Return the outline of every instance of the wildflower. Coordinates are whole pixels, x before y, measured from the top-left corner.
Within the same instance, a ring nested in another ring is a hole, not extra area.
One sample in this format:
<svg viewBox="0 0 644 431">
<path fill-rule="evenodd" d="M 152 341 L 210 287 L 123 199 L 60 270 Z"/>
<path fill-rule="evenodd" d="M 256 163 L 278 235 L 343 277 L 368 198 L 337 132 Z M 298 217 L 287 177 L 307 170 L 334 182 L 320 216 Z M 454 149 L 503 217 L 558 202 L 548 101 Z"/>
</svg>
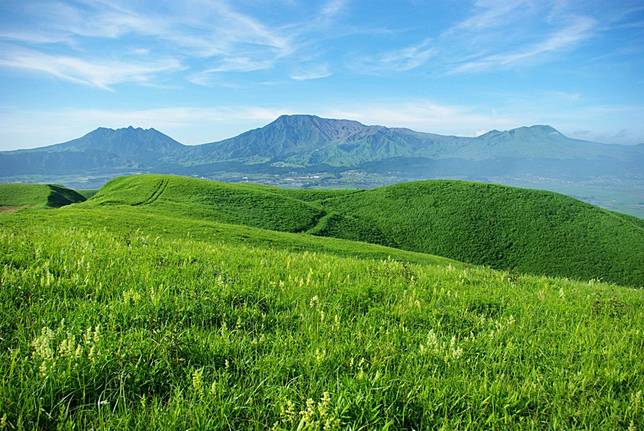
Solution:
<svg viewBox="0 0 644 431">
<path fill-rule="evenodd" d="M 315 403 L 310 397 L 306 402 L 306 408 L 300 412 L 301 419 L 298 428 L 299 429 L 305 428 L 313 423 L 315 412 Z"/>
<path fill-rule="evenodd" d="M 203 392 L 202 379 L 202 375 L 203 371 L 202 369 L 198 369 L 193 372 L 192 377 L 192 385 L 196 392 L 200 394 Z"/>
</svg>

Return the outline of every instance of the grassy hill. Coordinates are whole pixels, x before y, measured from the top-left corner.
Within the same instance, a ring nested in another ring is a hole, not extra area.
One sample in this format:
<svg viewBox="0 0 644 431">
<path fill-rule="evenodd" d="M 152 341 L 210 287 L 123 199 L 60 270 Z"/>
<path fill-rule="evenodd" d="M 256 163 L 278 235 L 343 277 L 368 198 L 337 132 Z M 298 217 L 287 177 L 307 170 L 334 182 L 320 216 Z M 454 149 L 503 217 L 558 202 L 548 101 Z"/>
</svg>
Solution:
<svg viewBox="0 0 644 431">
<path fill-rule="evenodd" d="M 522 272 L 563 276 L 581 279 L 599 278 L 618 283 L 640 286 L 644 285 L 644 231 L 642 220 L 601 209 L 565 196 L 553 193 L 486 184 L 455 181 L 425 181 L 396 185 L 357 193 L 324 201 L 323 206 L 338 213 L 354 216 L 374 225 L 389 240 L 388 244 L 405 249 L 440 255 L 466 262 Z M 329 234 L 342 237 L 342 230 L 333 228 Z"/>
<path fill-rule="evenodd" d="M 397 249 L 379 245 L 342 239 L 268 230 L 248 226 L 222 223 L 206 220 L 174 216 L 154 211 L 147 211 L 137 207 L 130 207 L 86 208 L 80 205 L 74 205 L 55 211 L 31 211 L 8 215 L 0 219 L 0 226 L 10 229 L 32 229 L 38 226 L 48 226 L 52 228 L 61 229 L 73 226 L 86 230 L 102 230 L 121 237 L 144 234 L 159 238 L 178 240 L 185 240 L 210 244 L 220 244 L 225 243 L 230 245 L 267 247 L 293 251 L 326 253 L 341 256 L 349 256 L 366 259 L 385 259 L 422 264 L 450 265 L 457 268 L 470 266 L 451 259 L 427 254 Z"/>
<path fill-rule="evenodd" d="M 161 212 L 195 218 L 252 226 L 281 231 L 301 232 L 315 226 L 323 214 L 320 209 L 305 202 L 272 192 L 268 187 L 240 184 L 231 184 L 181 177 L 154 175 L 144 175 L 118 178 L 109 182 L 88 202 L 87 206 L 106 205 L 120 205 L 141 206 Z"/>
<path fill-rule="evenodd" d="M 277 231 L 314 233 L 319 230 L 319 226 L 327 221 L 329 214 L 316 202 L 323 199 L 351 195 L 354 191 L 338 190 L 318 190 L 284 189 L 254 184 L 233 184 L 183 177 L 163 175 L 139 175 L 114 179 L 101 188 L 98 193 L 82 206 L 89 208 L 112 206 L 123 206 L 138 207 L 161 214 L 250 226 Z M 335 225 L 344 227 L 342 238 L 388 244 L 382 234 L 367 223 L 363 223 L 352 216 L 335 214 L 334 217 Z"/>
<path fill-rule="evenodd" d="M 140 175 L 112 180 L 81 208 L 136 207 L 168 216 L 243 225 L 278 231 L 312 234 L 368 242 L 447 257 L 460 261 L 528 273 L 569 277 L 579 279 L 599 279 L 627 285 L 644 286 L 644 224 L 642 220 L 601 209 L 555 193 L 460 181 L 427 181 L 408 183 L 365 191 L 337 190 L 292 190 L 252 184 L 229 184 L 183 177 L 156 175 Z"/>
<path fill-rule="evenodd" d="M 491 230 L 512 213 L 490 213 L 480 199 L 512 208 L 515 215 L 553 206 L 561 196 L 548 194 L 552 202 L 516 189 L 492 188 L 492 194 L 467 183 L 431 182 L 371 191 L 331 191 L 284 190 L 264 186 L 223 184 L 186 178 L 150 175 L 116 179 L 87 201 L 52 210 L 39 209 L 0 214 L 0 404 L 0 426 L 6 429 L 263 429 L 293 430 L 378 429 L 639 429 L 644 427 L 644 335 L 644 291 L 593 281 L 584 282 L 499 271 L 422 253 L 316 234 L 352 237 L 384 242 L 395 239 L 411 249 L 411 223 L 416 223 L 418 239 L 433 239 L 426 227 L 435 225 L 432 214 L 458 221 L 457 214 L 475 214 L 468 206 L 478 205 Z M 642 229 L 641 220 L 602 211 L 625 225 Z M 563 200 L 562 207 L 576 218 L 577 201 Z M 438 199 L 463 200 L 458 212 Z M 554 211 L 546 219 L 566 223 L 562 213 Z M 526 215 L 513 234 L 529 226 Z M 454 228 L 477 227 L 471 221 Z"/>
<path fill-rule="evenodd" d="M 138 207 L 80 205 L 53 210 L 36 210 L 0 215 L 0 423 L 7 429 L 489 429 L 641 429 L 644 425 L 643 291 L 599 283 L 530 276 L 438 262 L 408 261 L 419 253 L 400 252 L 401 261 L 385 258 L 383 246 L 176 217 Z M 329 255 L 331 247 L 348 247 L 361 258 Z"/>
<path fill-rule="evenodd" d="M 28 207 L 35 208 L 58 208 L 70 204 L 84 201 L 85 197 L 73 190 L 61 186 L 48 184 L 0 184 L 0 208 L 11 209 Z"/>
</svg>

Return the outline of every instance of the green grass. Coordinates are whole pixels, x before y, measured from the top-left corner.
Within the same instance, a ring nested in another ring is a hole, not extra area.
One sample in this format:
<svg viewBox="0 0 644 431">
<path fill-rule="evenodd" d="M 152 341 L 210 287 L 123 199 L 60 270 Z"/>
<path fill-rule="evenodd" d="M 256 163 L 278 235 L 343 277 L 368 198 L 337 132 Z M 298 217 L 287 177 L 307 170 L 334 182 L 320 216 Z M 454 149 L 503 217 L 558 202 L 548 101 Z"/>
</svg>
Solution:
<svg viewBox="0 0 644 431">
<path fill-rule="evenodd" d="M 274 231 L 246 226 L 221 223 L 204 220 L 178 217 L 134 207 L 106 207 L 86 208 L 81 205 L 74 205 L 54 211 L 22 211 L 17 214 L 0 215 L 0 227 L 18 230 L 22 229 L 30 230 L 38 226 L 47 226 L 58 229 L 74 226 L 88 230 L 98 230 L 107 231 L 122 237 L 128 237 L 133 231 L 169 239 L 188 240 L 213 244 L 248 245 L 307 252 L 321 252 L 343 256 L 350 256 L 369 259 L 387 259 L 424 264 L 450 265 L 454 267 L 466 267 L 469 266 L 451 259 L 372 244 L 341 239 Z"/>
<path fill-rule="evenodd" d="M 11 208 L 22 208 L 26 207 L 37 208 L 58 208 L 72 203 L 81 202 L 85 200 L 83 196 L 73 190 L 61 186 L 48 184 L 0 184 L 0 207 Z"/>
<path fill-rule="evenodd" d="M 644 426 L 644 332 L 644 298 L 642 291 L 599 283 L 588 283 L 499 272 L 489 269 L 417 264 L 384 259 L 361 259 L 310 252 L 287 251 L 272 246 L 206 241 L 159 235 L 158 227 L 150 226 L 152 233 L 123 228 L 40 223 L 42 210 L 1 216 L 0 238 L 0 423 L 6 429 L 381 429 L 639 429 Z M 79 210 L 70 207 L 46 213 L 60 213 L 75 219 Z"/>
<path fill-rule="evenodd" d="M 320 208 L 275 192 L 271 188 L 247 184 L 230 184 L 184 177 L 155 175 L 143 175 L 118 178 L 109 182 L 91 199 L 85 203 L 87 207 L 114 205 L 144 206 L 149 210 L 179 216 L 252 226 L 281 231 L 301 232 L 312 228 L 324 214 Z"/>
<path fill-rule="evenodd" d="M 323 201 L 325 210 L 356 217 L 380 231 L 387 240 L 383 243 L 401 248 L 444 256 L 466 262 L 526 273 L 563 276 L 586 280 L 596 278 L 627 285 L 644 286 L 644 225 L 641 219 L 608 211 L 556 193 L 469 182 L 437 180 L 407 183 L 362 192 Z M 331 225 L 329 235 L 344 237 L 342 229 L 334 229 Z M 352 235 L 347 238 L 360 239 Z"/>
<path fill-rule="evenodd" d="M 368 201 L 387 212 L 401 202 L 401 190 L 375 190 L 388 195 L 378 201 L 366 192 L 294 192 L 254 185 L 231 186 L 176 177 L 143 176 L 116 180 L 87 201 L 57 209 L 30 209 L 0 216 L 0 429 L 278 429 L 282 430 L 363 429 L 643 429 L 644 418 L 644 291 L 592 280 L 586 282 L 500 271 L 464 264 L 445 258 L 357 241 L 300 233 L 315 220 L 306 232 L 387 241 L 390 227 L 405 220 L 418 220 L 420 191 L 427 201 L 429 183 L 410 184 L 401 216 L 390 215 L 389 225 L 359 207 Z M 607 212 L 621 222 L 640 227 L 639 221 Z"/>
<path fill-rule="evenodd" d="M 99 189 L 76 189 L 76 191 L 86 199 L 88 199 L 92 197 L 97 193 Z"/>
<path fill-rule="evenodd" d="M 582 280 L 597 279 L 632 286 L 644 286 L 644 220 L 604 210 L 556 193 L 461 181 L 427 181 L 407 183 L 365 191 L 335 190 L 282 189 L 254 184 L 229 184 L 184 177 L 157 175 L 140 175 L 114 179 L 81 206 L 88 208 L 132 206 L 168 216 L 244 225 L 276 231 L 296 232 L 361 241 L 452 258 L 459 261 L 526 273 L 571 277 Z"/>
</svg>

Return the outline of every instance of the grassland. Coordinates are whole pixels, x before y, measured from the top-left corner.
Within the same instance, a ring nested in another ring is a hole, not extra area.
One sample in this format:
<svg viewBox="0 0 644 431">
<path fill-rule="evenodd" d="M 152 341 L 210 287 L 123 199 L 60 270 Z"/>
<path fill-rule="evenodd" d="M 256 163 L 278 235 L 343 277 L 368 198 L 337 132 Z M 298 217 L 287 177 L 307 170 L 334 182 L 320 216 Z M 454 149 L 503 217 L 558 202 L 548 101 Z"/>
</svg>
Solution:
<svg viewBox="0 0 644 431">
<path fill-rule="evenodd" d="M 350 196 L 330 199 L 323 202 L 324 207 L 342 214 L 349 214 L 371 224 L 383 233 L 389 244 L 401 248 L 445 256 L 466 262 L 519 272 L 571 277 L 581 279 L 601 278 L 608 281 L 635 286 L 644 286 L 644 224 L 641 219 L 604 210 L 556 193 L 479 183 L 434 180 L 401 184 L 357 193 Z M 332 235 L 342 237 L 342 232 L 336 230 Z"/>
<path fill-rule="evenodd" d="M 488 184 L 438 180 L 407 183 L 365 191 L 315 190 L 291 190 L 251 184 L 229 184 L 176 176 L 142 175 L 119 178 L 109 183 L 81 207 L 98 208 L 130 206 L 163 215 L 244 225 L 279 231 L 307 233 L 373 243 L 413 251 L 448 257 L 459 261 L 517 272 L 568 277 L 582 280 L 597 279 L 633 286 L 644 286 L 644 221 L 589 205 L 560 194 Z"/>
<path fill-rule="evenodd" d="M 0 338 L 0 421 L 8 429 L 76 428 L 81 429 L 438 429 L 551 429 L 555 428 L 640 429 L 644 424 L 642 391 L 644 371 L 644 297 L 642 291 L 608 285 L 511 274 L 487 269 L 406 263 L 388 259 L 361 259 L 264 247 L 169 238 L 126 229 L 119 233 L 105 229 L 4 224 L 0 234 L 1 257 Z"/>
<path fill-rule="evenodd" d="M 61 186 L 48 184 L 0 184 L 0 208 L 10 209 L 27 208 L 58 208 L 70 204 L 84 201 L 85 197 L 73 190 Z"/>
<path fill-rule="evenodd" d="M 601 282 L 520 274 L 464 264 L 445 258 L 368 243 L 301 233 L 312 216 L 316 223 L 309 231 L 333 229 L 356 236 L 387 233 L 387 229 L 360 227 L 370 214 L 331 212 L 329 202 L 360 198 L 366 191 L 284 192 L 269 187 L 246 185 L 234 212 L 225 209 L 233 189 L 174 177 L 139 177 L 150 186 L 142 193 L 131 179 L 118 180 L 85 202 L 54 209 L 26 209 L 0 218 L 0 429 L 277 429 L 281 430 L 384 429 L 643 429 L 644 419 L 644 291 Z M 181 202 L 179 185 L 166 184 L 159 194 L 159 180 L 178 181 L 186 188 L 187 201 Z M 204 197 L 203 185 L 223 197 Z M 304 214 L 289 214 L 288 208 L 304 208 Z"/>
</svg>

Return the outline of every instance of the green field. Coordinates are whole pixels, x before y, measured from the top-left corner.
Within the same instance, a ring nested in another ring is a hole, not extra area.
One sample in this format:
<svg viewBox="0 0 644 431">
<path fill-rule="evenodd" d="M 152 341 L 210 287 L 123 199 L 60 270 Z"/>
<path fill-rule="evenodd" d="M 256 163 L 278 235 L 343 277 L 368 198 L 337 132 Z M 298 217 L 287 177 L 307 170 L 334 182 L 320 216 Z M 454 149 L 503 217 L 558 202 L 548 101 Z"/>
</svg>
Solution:
<svg viewBox="0 0 644 431">
<path fill-rule="evenodd" d="M 436 202 L 443 187 L 452 186 L 451 202 L 464 198 L 468 185 L 480 196 L 476 183 L 413 183 L 404 190 L 409 210 L 393 214 L 382 195 L 401 200 L 401 190 L 383 189 L 379 192 L 282 190 L 264 186 L 222 184 L 176 177 L 140 176 L 116 179 L 87 201 L 56 209 L 28 208 L 0 217 L 0 429 L 410 429 L 640 429 L 644 428 L 644 291 L 594 280 L 578 281 L 479 267 L 428 254 L 352 240 L 318 236 L 324 234 L 391 243 L 393 227 L 425 217 L 420 190 Z M 560 222 L 566 207 L 578 219 L 605 223 L 593 230 L 607 235 L 626 225 L 619 235 L 637 235 L 642 221 L 600 210 L 607 218 L 580 213 L 575 204 L 547 194 L 561 209 L 551 219 Z M 413 234 L 400 227 L 395 240 L 411 249 Z M 640 256 L 638 246 L 622 238 L 624 255 Z M 623 272 L 628 275 L 642 269 L 637 261 L 626 261 Z M 516 213 L 530 208 L 523 197 L 513 207 Z M 426 227 L 418 225 L 418 238 L 427 241 Z M 553 209 L 553 203 L 545 198 L 539 205 Z M 387 210 L 389 221 L 374 215 Z M 374 206 L 360 212 L 362 201 Z"/>
<path fill-rule="evenodd" d="M 251 226 L 265 229 L 341 238 L 379 244 L 406 250 L 443 256 L 464 262 L 523 273 L 569 277 L 582 280 L 599 279 L 620 284 L 644 286 L 644 220 L 608 211 L 556 193 L 469 182 L 436 180 L 408 183 L 364 191 L 321 190 L 292 190 L 252 184 L 230 184 L 175 176 L 141 175 L 117 178 L 108 183 L 91 199 L 79 206 L 85 208 L 140 208 L 154 214 Z"/>
</svg>

